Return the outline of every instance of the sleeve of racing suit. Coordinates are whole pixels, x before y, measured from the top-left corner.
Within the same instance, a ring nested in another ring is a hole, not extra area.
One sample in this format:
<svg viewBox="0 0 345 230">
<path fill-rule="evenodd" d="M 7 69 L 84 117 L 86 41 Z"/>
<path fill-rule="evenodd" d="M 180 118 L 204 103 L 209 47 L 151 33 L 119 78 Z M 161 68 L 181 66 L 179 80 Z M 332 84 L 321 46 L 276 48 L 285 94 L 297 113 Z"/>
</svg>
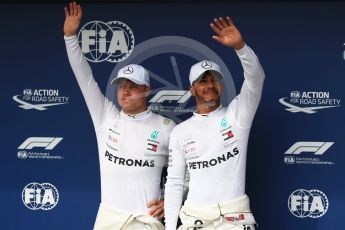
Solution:
<svg viewBox="0 0 345 230">
<path fill-rule="evenodd" d="M 260 101 L 262 92 L 265 75 L 260 63 L 257 57 L 254 52 L 249 46 L 245 45 L 242 49 L 236 51 L 236 53 L 240 59 L 242 66 L 244 70 L 244 81 L 240 92 L 232 102 L 228 108 L 233 114 L 236 120 L 238 126 L 242 128 L 250 128 L 256 111 Z"/>
<path fill-rule="evenodd" d="M 161 184 L 162 186 L 160 195 L 160 199 L 165 199 L 165 189 L 167 172 L 169 164 L 169 143 L 170 135 L 176 124 L 173 120 L 165 118 L 163 121 L 163 123 L 166 128 L 164 132 L 164 152 L 166 152 L 166 156 L 165 157 L 161 180 L 162 184 Z"/>
<path fill-rule="evenodd" d="M 84 57 L 81 49 L 76 35 L 69 37 L 64 36 L 68 57 L 70 64 L 78 83 L 85 100 L 93 122 L 94 126 L 96 130 L 101 127 L 106 117 L 108 110 L 113 109 L 118 110 L 102 93 L 97 83 L 94 79 L 91 68 L 88 63 Z"/>
<path fill-rule="evenodd" d="M 185 160 L 183 154 L 180 149 L 177 142 L 177 137 L 173 131 L 170 137 L 169 152 L 169 165 L 168 170 L 167 181 L 165 187 L 165 214 L 166 230 L 176 230 L 176 227 L 178 219 L 178 215 L 181 207 L 183 196 L 185 179 L 185 175 L 186 167 Z"/>
<path fill-rule="evenodd" d="M 185 177 L 183 189 L 183 200 L 184 202 L 187 198 L 188 193 L 189 189 L 190 174 L 188 170 L 185 170 Z"/>
</svg>

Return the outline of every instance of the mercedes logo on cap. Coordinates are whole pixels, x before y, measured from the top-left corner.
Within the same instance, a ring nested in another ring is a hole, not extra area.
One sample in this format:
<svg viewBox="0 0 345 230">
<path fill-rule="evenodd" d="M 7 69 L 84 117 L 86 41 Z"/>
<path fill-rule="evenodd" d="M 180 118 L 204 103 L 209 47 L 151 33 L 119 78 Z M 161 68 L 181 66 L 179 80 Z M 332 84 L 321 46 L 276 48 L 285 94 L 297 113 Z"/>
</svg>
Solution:
<svg viewBox="0 0 345 230">
<path fill-rule="evenodd" d="M 123 73 L 128 74 L 130 74 L 134 72 L 134 71 L 133 67 L 129 66 L 125 69 L 124 69 Z"/>
<path fill-rule="evenodd" d="M 213 66 L 212 65 L 210 62 L 206 61 L 205 61 L 201 63 L 201 67 L 205 69 L 209 69 Z"/>
</svg>

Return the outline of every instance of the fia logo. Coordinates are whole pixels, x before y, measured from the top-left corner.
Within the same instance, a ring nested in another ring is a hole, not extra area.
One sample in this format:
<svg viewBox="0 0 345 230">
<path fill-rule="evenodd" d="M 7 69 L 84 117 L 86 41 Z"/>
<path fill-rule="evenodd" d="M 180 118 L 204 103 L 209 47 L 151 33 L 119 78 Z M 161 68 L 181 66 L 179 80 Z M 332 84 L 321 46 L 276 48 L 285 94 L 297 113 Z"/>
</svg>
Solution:
<svg viewBox="0 0 345 230">
<path fill-rule="evenodd" d="M 23 95 L 16 95 L 11 98 L 18 103 L 18 107 L 19 107 L 26 110 L 30 110 L 32 109 L 36 110 L 41 111 L 47 110 L 49 107 L 54 106 L 61 105 L 69 103 L 69 97 L 61 96 L 59 94 L 59 90 L 57 89 L 24 89 L 23 91 Z"/>
<path fill-rule="evenodd" d="M 299 99 L 301 97 L 301 93 L 298 91 L 294 91 L 290 92 L 290 97 L 294 99 Z M 294 101 L 297 102 L 299 101 Z"/>
<path fill-rule="evenodd" d="M 133 33 L 131 29 L 124 23 L 119 21 L 112 21 L 105 23 L 101 21 L 91 21 L 84 25 L 79 32 L 78 36 L 82 51 L 86 59 L 92 62 L 101 62 L 106 61 L 110 62 L 115 63 L 122 61 L 128 57 L 131 53 L 134 47 L 135 42 Z"/>
<path fill-rule="evenodd" d="M 295 157 L 293 156 L 287 156 L 285 157 L 284 158 L 284 163 L 289 164 L 295 164 Z"/>
<path fill-rule="evenodd" d="M 318 110 L 332 108 L 340 106 L 341 99 L 330 98 L 330 92 L 305 91 L 303 92 L 295 91 L 290 92 L 290 97 L 284 97 L 279 99 L 280 103 L 285 106 L 285 110 L 294 113 L 298 113 L 300 112 L 308 114 L 313 114 L 318 112 Z"/>
<path fill-rule="evenodd" d="M 26 99 L 30 99 L 31 98 L 33 94 L 33 90 L 31 89 L 24 89 L 23 92 L 23 98 Z"/>
<path fill-rule="evenodd" d="M 17 155 L 19 159 L 27 159 L 28 155 L 26 151 L 18 151 L 18 154 Z"/>
<path fill-rule="evenodd" d="M 54 208 L 57 204 L 59 199 L 59 195 L 58 191 L 55 186 L 49 183 L 43 183 L 41 184 L 33 182 L 25 186 L 25 187 L 22 192 L 22 200 L 25 206 L 30 209 L 33 210 L 40 210 L 38 209 L 46 210 L 50 210 Z"/>
<path fill-rule="evenodd" d="M 312 218 L 319 218 L 325 214 L 327 212 L 329 204 L 327 196 L 321 191 L 320 190 L 312 189 L 313 190 L 298 189 L 291 194 L 288 200 L 288 206 L 291 213 L 295 216 L 301 218 L 309 217 Z"/>
</svg>

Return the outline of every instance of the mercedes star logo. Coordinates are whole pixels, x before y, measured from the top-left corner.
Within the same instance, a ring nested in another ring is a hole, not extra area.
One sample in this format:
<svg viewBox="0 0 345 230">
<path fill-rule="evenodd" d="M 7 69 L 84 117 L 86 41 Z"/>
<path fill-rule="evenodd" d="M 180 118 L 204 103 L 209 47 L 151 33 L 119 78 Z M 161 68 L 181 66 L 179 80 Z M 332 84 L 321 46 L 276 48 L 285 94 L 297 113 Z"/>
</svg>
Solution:
<svg viewBox="0 0 345 230">
<path fill-rule="evenodd" d="M 201 63 L 202 68 L 206 69 L 210 69 L 212 66 L 212 64 L 210 62 L 206 61 L 205 61 Z"/>
<path fill-rule="evenodd" d="M 129 66 L 125 69 L 124 70 L 123 72 L 126 74 L 129 74 L 133 73 L 134 70 L 133 67 Z"/>
</svg>

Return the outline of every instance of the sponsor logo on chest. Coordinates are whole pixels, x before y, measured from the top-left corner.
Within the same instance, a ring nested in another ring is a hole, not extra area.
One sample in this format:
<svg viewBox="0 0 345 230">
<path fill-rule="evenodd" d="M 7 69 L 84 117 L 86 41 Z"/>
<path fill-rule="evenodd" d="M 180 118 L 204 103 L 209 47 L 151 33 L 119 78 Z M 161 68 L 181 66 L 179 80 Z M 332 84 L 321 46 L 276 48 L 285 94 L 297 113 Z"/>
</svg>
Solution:
<svg viewBox="0 0 345 230">
<path fill-rule="evenodd" d="M 160 132 L 155 130 L 156 131 L 154 131 L 150 134 L 150 138 L 146 139 L 147 143 L 145 154 L 146 153 L 150 154 L 155 153 L 158 151 L 158 147 L 160 143 L 157 139 L 158 139 L 158 136 Z"/>
<path fill-rule="evenodd" d="M 221 135 L 223 139 L 223 147 L 226 148 L 231 147 L 236 141 L 236 139 L 232 130 L 232 126 L 230 125 L 229 124 L 226 117 L 224 117 L 221 119 L 220 126 L 221 128 L 219 132 Z"/>
<path fill-rule="evenodd" d="M 237 147 L 235 147 L 235 148 L 228 152 L 223 154 L 222 155 L 215 158 L 210 159 L 202 161 L 198 161 L 188 162 L 187 165 L 189 169 L 189 170 L 193 170 L 209 168 L 212 167 L 217 166 L 235 157 L 239 154 L 239 151 Z"/>
</svg>

